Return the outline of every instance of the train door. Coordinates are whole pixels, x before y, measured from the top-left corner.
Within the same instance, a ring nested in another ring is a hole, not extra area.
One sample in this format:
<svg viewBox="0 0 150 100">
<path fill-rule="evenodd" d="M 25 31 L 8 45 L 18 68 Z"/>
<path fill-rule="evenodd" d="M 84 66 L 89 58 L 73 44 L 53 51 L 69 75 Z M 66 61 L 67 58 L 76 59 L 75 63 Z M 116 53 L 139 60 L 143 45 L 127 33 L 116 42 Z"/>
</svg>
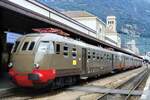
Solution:
<svg viewBox="0 0 150 100">
<path fill-rule="evenodd" d="M 86 48 L 82 48 L 82 74 L 86 74 L 87 69 L 86 68 L 87 57 L 86 54 Z"/>
</svg>

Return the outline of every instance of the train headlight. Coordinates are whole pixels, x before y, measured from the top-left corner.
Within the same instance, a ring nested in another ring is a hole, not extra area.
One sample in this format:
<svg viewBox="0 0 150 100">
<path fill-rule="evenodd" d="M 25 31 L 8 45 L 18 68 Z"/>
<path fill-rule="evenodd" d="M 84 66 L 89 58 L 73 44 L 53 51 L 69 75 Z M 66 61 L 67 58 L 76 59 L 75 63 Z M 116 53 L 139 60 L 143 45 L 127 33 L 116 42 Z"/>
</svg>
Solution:
<svg viewBox="0 0 150 100">
<path fill-rule="evenodd" d="M 39 64 L 34 64 L 34 68 L 39 69 L 40 65 L 39 67 Z"/>
<path fill-rule="evenodd" d="M 9 68 L 12 68 L 13 67 L 13 63 L 11 61 L 8 65 Z"/>
</svg>

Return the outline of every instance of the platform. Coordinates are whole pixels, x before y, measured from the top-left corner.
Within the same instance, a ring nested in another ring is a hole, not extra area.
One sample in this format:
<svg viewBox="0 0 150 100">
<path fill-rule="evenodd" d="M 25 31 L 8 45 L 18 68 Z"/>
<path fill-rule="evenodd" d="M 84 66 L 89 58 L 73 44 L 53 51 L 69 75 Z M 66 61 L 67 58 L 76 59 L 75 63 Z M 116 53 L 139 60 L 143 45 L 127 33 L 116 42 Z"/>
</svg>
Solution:
<svg viewBox="0 0 150 100">
<path fill-rule="evenodd" d="M 146 84 L 144 88 L 143 93 L 140 99 L 141 100 L 150 100 L 150 73 L 149 76 L 147 80 Z M 149 73 L 150 71 L 150 64 L 148 70 L 149 68 Z"/>
</svg>

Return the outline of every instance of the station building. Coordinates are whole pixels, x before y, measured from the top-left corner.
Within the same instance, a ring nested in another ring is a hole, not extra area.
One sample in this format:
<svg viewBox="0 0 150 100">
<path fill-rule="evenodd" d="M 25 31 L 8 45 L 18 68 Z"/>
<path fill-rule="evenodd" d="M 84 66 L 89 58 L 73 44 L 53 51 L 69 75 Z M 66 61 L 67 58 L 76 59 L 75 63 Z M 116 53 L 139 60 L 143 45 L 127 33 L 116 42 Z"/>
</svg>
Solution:
<svg viewBox="0 0 150 100">
<path fill-rule="evenodd" d="M 117 26 L 116 17 L 114 16 L 108 16 L 106 20 L 107 21 L 106 23 L 104 22 L 96 16 L 88 12 L 84 11 L 64 11 L 66 12 L 61 12 L 64 14 L 83 24 L 96 31 L 96 38 L 100 39 L 101 40 L 109 43 L 118 47 L 121 47 L 121 40 L 119 35 L 116 30 L 116 24 Z"/>
<path fill-rule="evenodd" d="M 104 40 L 106 27 L 104 26 L 106 26 L 105 23 L 96 16 L 92 14 L 85 11 L 68 11 L 64 12 L 61 12 L 64 14 L 68 16 L 81 23 L 84 25 L 85 25 L 92 29 L 96 31 L 96 38 L 101 39 L 99 40 Z"/>
</svg>

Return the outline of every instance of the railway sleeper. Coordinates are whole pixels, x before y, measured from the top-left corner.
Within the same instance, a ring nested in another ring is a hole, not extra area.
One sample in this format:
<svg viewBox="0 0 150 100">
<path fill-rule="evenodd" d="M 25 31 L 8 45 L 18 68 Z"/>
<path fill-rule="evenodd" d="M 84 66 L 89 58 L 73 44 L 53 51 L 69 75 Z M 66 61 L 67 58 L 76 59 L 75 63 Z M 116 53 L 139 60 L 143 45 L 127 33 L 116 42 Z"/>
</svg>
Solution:
<svg viewBox="0 0 150 100">
<path fill-rule="evenodd" d="M 130 92 L 130 90 L 124 89 L 113 89 L 107 88 L 101 87 L 103 88 L 96 86 L 83 86 L 85 87 L 81 86 L 73 86 L 75 87 L 71 87 L 67 89 L 77 91 L 82 91 L 92 93 L 102 93 L 117 94 L 128 95 Z M 136 96 L 137 95 L 138 96 L 142 95 L 143 91 L 138 90 L 134 90 L 131 94 L 131 95 L 135 95 Z"/>
</svg>

